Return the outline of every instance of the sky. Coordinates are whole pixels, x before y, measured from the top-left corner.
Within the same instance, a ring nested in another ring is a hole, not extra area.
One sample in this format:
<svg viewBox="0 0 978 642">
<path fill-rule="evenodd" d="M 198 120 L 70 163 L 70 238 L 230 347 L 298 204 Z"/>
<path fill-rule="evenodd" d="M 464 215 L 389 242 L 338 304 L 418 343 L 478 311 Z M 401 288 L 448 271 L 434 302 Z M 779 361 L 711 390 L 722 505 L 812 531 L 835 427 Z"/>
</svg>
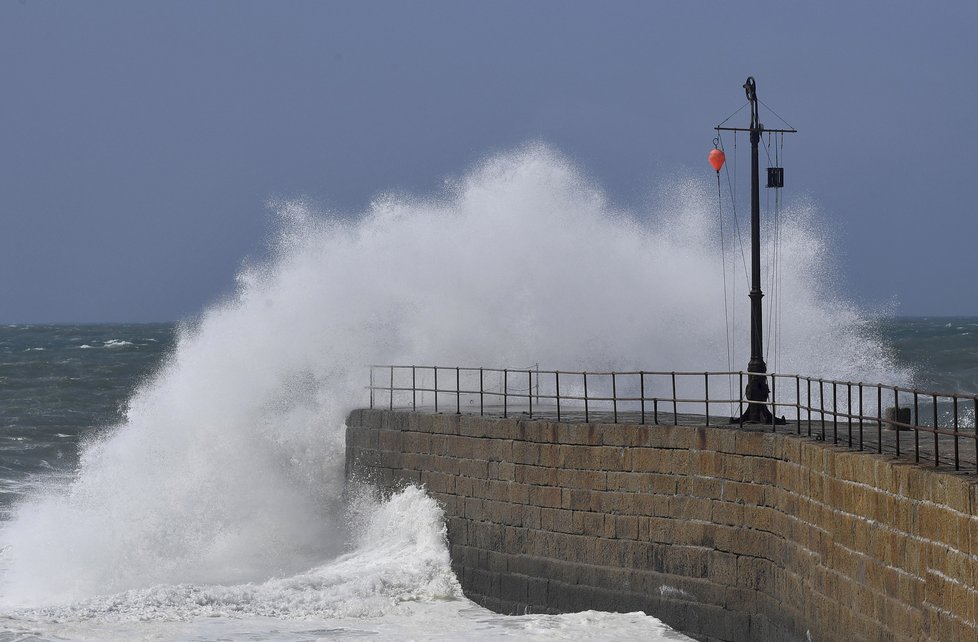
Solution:
<svg viewBox="0 0 978 642">
<path fill-rule="evenodd" d="M 333 212 L 359 213 L 381 192 L 430 194 L 489 155 L 540 140 L 562 152 L 600 185 L 614 204 L 641 210 L 654 186 L 670 176 L 711 172 L 706 162 L 717 123 L 744 104 L 743 80 L 754 75 L 759 98 L 800 131 L 785 141 L 785 199 L 810 198 L 833 244 L 843 288 L 854 301 L 905 315 L 978 315 L 978 228 L 974 171 L 978 168 L 978 3 L 972 2 L 471 2 L 231 2 L 60 2 L 0 1 L 0 323 L 172 321 L 190 317 L 231 291 L 242 263 L 265 254 L 276 221 L 269 203 L 301 196 Z"/>
</svg>

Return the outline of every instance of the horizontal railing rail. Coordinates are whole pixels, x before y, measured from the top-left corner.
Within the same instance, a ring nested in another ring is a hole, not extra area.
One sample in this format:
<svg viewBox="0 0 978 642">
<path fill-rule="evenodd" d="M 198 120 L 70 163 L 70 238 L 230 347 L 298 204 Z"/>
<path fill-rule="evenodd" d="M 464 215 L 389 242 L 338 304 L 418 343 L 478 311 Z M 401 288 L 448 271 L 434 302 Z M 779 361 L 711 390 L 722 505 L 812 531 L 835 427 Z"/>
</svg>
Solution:
<svg viewBox="0 0 978 642">
<path fill-rule="evenodd" d="M 773 410 L 770 429 L 787 431 L 855 449 L 889 454 L 978 473 L 978 435 L 975 418 L 978 413 L 978 395 L 928 391 L 902 386 L 843 381 L 780 373 L 664 371 L 581 371 L 409 365 L 371 365 L 369 389 L 370 408 L 380 407 L 508 417 L 514 415 L 570 421 L 613 423 L 716 425 L 736 425 L 748 404 L 765 404 Z M 743 394 L 749 376 L 765 376 L 771 393 L 768 402 L 748 401 Z"/>
</svg>

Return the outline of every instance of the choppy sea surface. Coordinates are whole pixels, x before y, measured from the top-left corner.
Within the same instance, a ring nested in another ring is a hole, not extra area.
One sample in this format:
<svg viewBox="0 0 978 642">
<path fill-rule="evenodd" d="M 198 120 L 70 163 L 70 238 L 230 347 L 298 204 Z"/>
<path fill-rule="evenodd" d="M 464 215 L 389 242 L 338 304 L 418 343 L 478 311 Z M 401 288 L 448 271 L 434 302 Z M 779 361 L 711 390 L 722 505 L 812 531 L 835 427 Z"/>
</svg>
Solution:
<svg viewBox="0 0 978 642">
<path fill-rule="evenodd" d="M 332 639 L 645 639 L 680 640 L 682 636 L 643 614 L 582 613 L 562 616 L 501 616 L 485 610 L 465 599 L 450 569 L 439 510 L 421 491 L 411 490 L 383 505 L 367 499 L 346 510 L 356 528 L 346 529 L 344 549 L 301 572 L 260 582 L 227 585 L 161 584 L 56 604 L 8 607 L 0 616 L 0 640 L 69 639 L 238 639 L 309 640 Z M 162 368 L 175 347 L 176 331 L 174 324 L 135 324 L 127 325 L 13 325 L 0 328 L 0 510 L 5 521 L 22 501 L 57 484 L 67 485 L 79 467 L 79 445 L 101 438 L 127 419 L 127 403 L 140 383 Z M 959 318 L 894 318 L 879 325 L 899 364 L 913 370 L 917 387 L 978 394 L 978 318 Z M 54 539 L 69 548 L 73 535 L 70 529 Z"/>
<path fill-rule="evenodd" d="M 304 570 L 261 581 L 234 584 L 162 583 L 125 591 L 49 603 L 22 602 L 8 592 L 0 609 L 0 640 L 309 640 L 567 640 L 582 639 L 684 640 L 689 639 L 642 613 L 621 614 L 586 612 L 556 616 L 536 615 L 506 616 L 493 613 L 466 599 L 450 568 L 441 510 L 420 489 L 410 488 L 385 503 L 367 494 L 346 497 L 344 543 L 337 555 L 327 555 Z M 0 511 L 6 521 L 22 502 L 57 487 L 67 488 L 79 467 L 79 446 L 102 439 L 127 418 L 127 403 L 140 382 L 160 369 L 175 346 L 174 324 L 135 324 L 131 325 L 12 325 L 0 328 Z M 76 535 L 69 524 L 51 540 L 70 550 Z"/>
</svg>

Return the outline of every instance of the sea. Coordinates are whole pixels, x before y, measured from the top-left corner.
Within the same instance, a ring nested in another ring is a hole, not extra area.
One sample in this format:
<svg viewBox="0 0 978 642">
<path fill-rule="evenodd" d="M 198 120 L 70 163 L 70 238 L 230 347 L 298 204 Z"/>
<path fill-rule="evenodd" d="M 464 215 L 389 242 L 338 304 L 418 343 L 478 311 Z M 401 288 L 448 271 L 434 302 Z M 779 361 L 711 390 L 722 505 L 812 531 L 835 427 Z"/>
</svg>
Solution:
<svg viewBox="0 0 978 642">
<path fill-rule="evenodd" d="M 344 478 L 344 417 L 366 401 L 368 363 L 448 364 L 573 369 L 724 370 L 748 360 L 743 342 L 728 342 L 746 329 L 747 289 L 736 252 L 718 243 L 709 183 L 693 180 L 671 184 L 646 211 L 620 210 L 573 163 L 547 147 L 531 146 L 488 159 L 432 197 L 379 196 L 365 212 L 337 214 L 298 201 L 280 204 L 280 228 L 267 257 L 244 264 L 229 294 L 181 322 L 140 324 L 11 324 L 0 328 L 0 640 L 687 640 L 648 613 L 495 614 L 466 599 L 450 566 L 443 512 L 421 487 L 386 496 Z M 978 317 L 900 317 L 846 297 L 829 265 L 817 209 L 807 203 L 786 209 L 776 241 L 783 265 L 770 283 L 790 304 L 770 303 L 771 362 L 779 371 L 978 395 Z"/>
</svg>

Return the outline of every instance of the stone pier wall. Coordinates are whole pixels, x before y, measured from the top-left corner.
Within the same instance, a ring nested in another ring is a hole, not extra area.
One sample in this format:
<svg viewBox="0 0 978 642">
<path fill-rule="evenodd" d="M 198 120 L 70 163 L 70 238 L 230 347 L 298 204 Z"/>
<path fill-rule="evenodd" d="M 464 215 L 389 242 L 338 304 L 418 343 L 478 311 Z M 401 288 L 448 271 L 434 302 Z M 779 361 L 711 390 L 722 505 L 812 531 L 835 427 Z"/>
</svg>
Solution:
<svg viewBox="0 0 978 642">
<path fill-rule="evenodd" d="M 423 484 L 445 510 L 453 566 L 468 597 L 498 612 L 644 611 L 701 640 L 810 640 L 978 641 L 978 480 L 899 462 L 883 456 L 851 452 L 794 436 L 734 428 L 579 424 L 358 409 L 347 418 L 347 474 L 392 489 L 408 484 Z"/>
</svg>

